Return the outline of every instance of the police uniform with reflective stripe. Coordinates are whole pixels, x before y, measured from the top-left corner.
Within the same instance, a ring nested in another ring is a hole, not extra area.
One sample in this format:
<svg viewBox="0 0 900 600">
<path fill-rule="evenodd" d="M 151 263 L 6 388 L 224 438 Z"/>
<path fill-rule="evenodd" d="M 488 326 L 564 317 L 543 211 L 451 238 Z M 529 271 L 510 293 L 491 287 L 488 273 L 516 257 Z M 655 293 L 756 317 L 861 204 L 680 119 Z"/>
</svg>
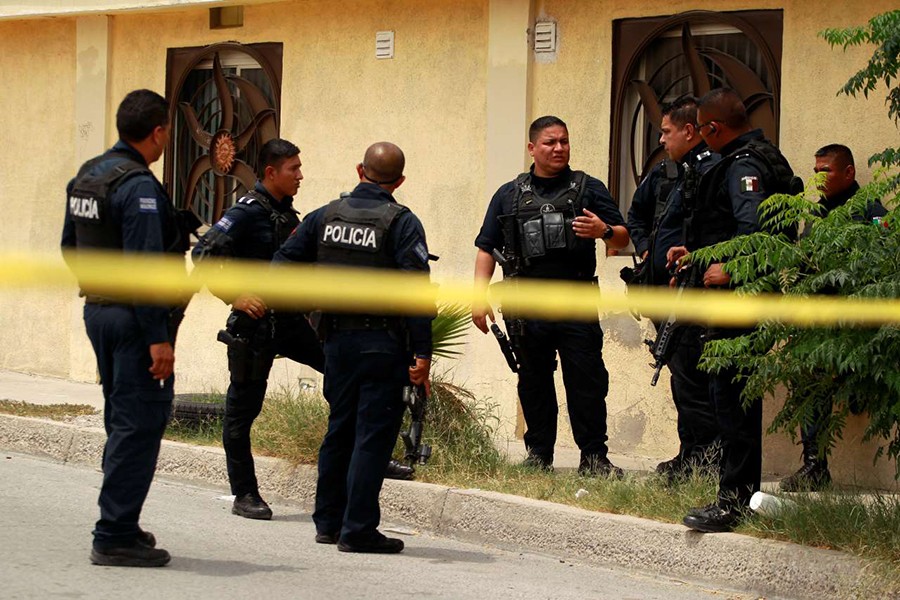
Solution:
<svg viewBox="0 0 900 600">
<path fill-rule="evenodd" d="M 535 278 L 592 281 L 596 268 L 596 240 L 575 238 L 571 233 L 571 219 L 582 214 L 583 207 L 594 213 L 609 226 L 624 225 L 624 220 L 603 183 L 593 177 L 568 169 L 555 178 L 542 178 L 531 171 L 500 187 L 491 200 L 481 229 L 475 241 L 476 247 L 490 254 L 496 249 L 519 259 L 521 268 L 515 276 Z M 524 439 L 529 452 L 552 465 L 557 431 L 558 406 L 553 375 L 558 351 L 566 392 L 566 399 L 574 437 L 585 460 L 605 459 L 607 454 L 606 397 L 608 390 L 608 373 L 602 359 L 603 333 L 598 322 L 556 322 L 526 319 L 521 333 L 510 331 L 522 366 L 519 373 L 518 392 L 527 428 Z M 505 267 L 504 277 L 511 275 Z"/>
<path fill-rule="evenodd" d="M 131 544 L 140 532 L 138 519 L 154 473 L 161 440 L 171 409 L 174 376 L 162 382 L 152 378 L 149 369 L 152 363 L 149 345 L 174 342 L 183 307 L 173 319 L 173 308 L 168 306 L 136 304 L 125 298 L 99 297 L 94 290 L 81 289 L 86 298 L 84 317 L 87 333 L 95 353 L 105 401 L 104 420 L 108 436 L 103 457 L 104 476 L 99 499 L 101 516 L 94 529 L 95 547 L 106 548 Z M 119 141 L 111 150 L 84 165 L 67 187 L 66 213 L 61 241 L 62 250 L 91 249 L 133 253 L 159 254 L 184 252 L 185 240 L 178 231 L 175 212 L 164 189 L 149 170 L 142 155 L 124 141 Z M 70 252 L 66 260 L 76 260 Z"/>
<path fill-rule="evenodd" d="M 721 149 L 722 159 L 701 177 L 694 206 L 687 206 L 686 247 L 691 250 L 759 231 L 758 209 L 761 202 L 774 193 L 796 193 L 797 181 L 788 162 L 774 146 L 764 138 L 761 130 L 757 129 L 741 135 Z M 724 509 L 748 507 L 750 496 L 760 488 L 762 453 L 762 399 L 755 399 L 745 408 L 741 397 L 745 381 L 735 381 L 737 369 L 729 369 L 710 375 L 710 394 L 714 403 L 723 456 L 721 462 L 718 503 Z M 746 329 L 739 330 L 711 328 L 705 333 L 705 340 L 731 338 L 748 333 Z"/>
<path fill-rule="evenodd" d="M 325 337 L 325 395 L 330 407 L 328 430 L 320 450 L 314 520 L 318 532 L 332 535 L 340 533 L 342 540 L 350 544 L 363 544 L 374 539 L 380 518 L 378 497 L 403 416 L 402 387 L 409 382 L 408 368 L 414 355 L 431 357 L 431 317 L 393 317 L 375 314 L 335 314 L 325 315 L 328 327 Z M 274 257 L 275 262 L 293 261 L 413 271 L 425 276 L 429 273 L 427 244 L 421 223 L 411 211 L 397 204 L 388 192 L 375 184 L 361 183 L 349 195 L 311 213 Z"/>
<path fill-rule="evenodd" d="M 229 317 L 226 326 L 230 383 L 226 396 L 226 409 L 223 424 L 223 441 L 231 491 L 236 497 L 259 493 L 250 439 L 250 430 L 262 407 L 267 386 L 267 381 L 275 356 L 279 355 L 309 366 L 320 372 L 324 371 L 324 356 L 319 342 L 304 314 L 270 310 L 266 316 L 256 320 L 242 311 L 234 309 Z M 196 264 L 230 258 L 265 261 L 260 267 L 266 269 L 273 255 L 300 222 L 290 197 L 279 199 L 272 197 L 260 181 L 256 186 L 229 208 L 201 239 L 191 253 Z M 235 299 L 219 296 L 229 304 Z"/>
</svg>

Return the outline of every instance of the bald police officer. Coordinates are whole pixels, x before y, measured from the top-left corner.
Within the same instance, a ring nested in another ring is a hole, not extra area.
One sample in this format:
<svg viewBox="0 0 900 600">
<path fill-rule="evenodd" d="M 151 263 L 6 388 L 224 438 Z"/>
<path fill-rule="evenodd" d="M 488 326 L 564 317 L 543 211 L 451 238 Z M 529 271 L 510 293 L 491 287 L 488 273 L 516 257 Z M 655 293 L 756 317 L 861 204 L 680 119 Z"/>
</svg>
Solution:
<svg viewBox="0 0 900 600">
<path fill-rule="evenodd" d="M 321 323 L 325 352 L 324 395 L 330 406 L 328 429 L 320 450 L 314 515 L 317 543 L 334 544 L 343 552 L 392 553 L 403 551 L 403 541 L 386 537 L 377 530 L 381 518 L 378 497 L 404 413 L 403 387 L 408 384 L 427 384 L 431 360 L 431 317 L 398 317 L 374 311 L 370 313 L 325 313 Z M 399 147 L 386 141 L 370 146 L 356 169 L 360 182 L 353 191 L 310 214 L 274 257 L 275 262 L 293 261 L 408 271 L 427 277 L 429 256 L 422 224 L 410 210 L 396 202 L 391 194 L 404 182 L 405 157 Z"/>
</svg>

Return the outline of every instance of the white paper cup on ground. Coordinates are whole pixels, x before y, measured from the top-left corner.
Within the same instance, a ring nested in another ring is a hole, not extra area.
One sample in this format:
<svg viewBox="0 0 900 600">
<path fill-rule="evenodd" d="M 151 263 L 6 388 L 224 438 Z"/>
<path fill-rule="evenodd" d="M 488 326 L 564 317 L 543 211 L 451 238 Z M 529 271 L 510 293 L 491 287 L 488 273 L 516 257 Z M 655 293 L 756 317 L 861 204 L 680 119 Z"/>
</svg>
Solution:
<svg viewBox="0 0 900 600">
<path fill-rule="evenodd" d="M 771 517 L 776 515 L 782 510 L 795 504 L 794 502 L 772 495 L 758 491 L 753 494 L 750 500 L 749 505 L 753 511 L 762 515 Z"/>
</svg>

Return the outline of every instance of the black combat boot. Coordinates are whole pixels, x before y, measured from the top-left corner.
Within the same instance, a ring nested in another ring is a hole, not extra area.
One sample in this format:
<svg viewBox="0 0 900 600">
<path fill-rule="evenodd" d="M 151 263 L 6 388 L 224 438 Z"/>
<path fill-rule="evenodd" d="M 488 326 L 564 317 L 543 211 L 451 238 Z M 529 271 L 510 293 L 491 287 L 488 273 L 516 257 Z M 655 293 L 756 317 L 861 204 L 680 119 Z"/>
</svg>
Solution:
<svg viewBox="0 0 900 600">
<path fill-rule="evenodd" d="M 539 454 L 529 451 L 528 455 L 521 464 L 522 467 L 533 469 L 536 469 L 548 472 L 553 472 L 553 457 Z"/>
<path fill-rule="evenodd" d="M 579 476 L 594 476 L 609 477 L 621 480 L 624 476 L 624 471 L 620 468 L 612 464 L 606 456 L 597 454 L 582 454 L 578 469 Z"/>
<path fill-rule="evenodd" d="M 393 459 L 391 459 L 388 464 L 385 474 L 385 478 L 400 480 L 412 480 L 414 476 L 415 470 L 413 467 L 405 465 L 398 461 Z"/>
<path fill-rule="evenodd" d="M 831 478 L 826 459 L 821 459 L 816 455 L 804 453 L 803 464 L 795 473 L 781 480 L 780 485 L 781 490 L 787 492 L 799 492 L 820 491 L 831 485 Z"/>
<path fill-rule="evenodd" d="M 232 513 L 249 519 L 268 520 L 272 518 L 272 511 L 266 502 L 260 497 L 258 493 L 251 492 L 235 498 L 232 508 Z"/>
</svg>

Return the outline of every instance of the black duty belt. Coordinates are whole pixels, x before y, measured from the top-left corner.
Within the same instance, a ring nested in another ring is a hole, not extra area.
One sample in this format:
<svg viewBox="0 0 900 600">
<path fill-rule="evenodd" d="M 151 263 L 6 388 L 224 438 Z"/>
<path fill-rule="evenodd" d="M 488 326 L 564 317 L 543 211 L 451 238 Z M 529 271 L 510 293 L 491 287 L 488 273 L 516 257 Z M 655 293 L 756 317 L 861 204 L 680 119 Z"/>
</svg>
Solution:
<svg viewBox="0 0 900 600">
<path fill-rule="evenodd" d="M 89 304 L 105 306 L 120 305 L 127 305 L 127 303 L 107 297 L 99 296 L 98 295 L 86 294 L 85 297 L 85 303 Z"/>
<path fill-rule="evenodd" d="M 399 329 L 403 323 L 399 317 L 392 317 L 368 315 L 332 315 L 327 318 L 329 318 L 329 324 L 331 331 L 360 330 L 392 330 Z"/>
</svg>

